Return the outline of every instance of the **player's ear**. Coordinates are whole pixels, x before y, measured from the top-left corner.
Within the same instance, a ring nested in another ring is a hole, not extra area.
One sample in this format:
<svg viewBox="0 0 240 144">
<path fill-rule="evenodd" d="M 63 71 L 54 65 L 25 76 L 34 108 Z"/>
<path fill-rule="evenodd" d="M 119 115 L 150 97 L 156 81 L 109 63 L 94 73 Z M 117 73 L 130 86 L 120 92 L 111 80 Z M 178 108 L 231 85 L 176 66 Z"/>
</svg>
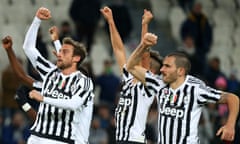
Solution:
<svg viewBox="0 0 240 144">
<path fill-rule="evenodd" d="M 177 71 L 178 75 L 182 75 L 180 76 L 185 75 L 186 72 L 184 68 L 183 67 L 179 67 L 178 69 L 177 67 Z"/>
<path fill-rule="evenodd" d="M 76 55 L 77 56 L 73 56 L 73 61 L 77 63 L 81 60 L 81 57 Z"/>
</svg>

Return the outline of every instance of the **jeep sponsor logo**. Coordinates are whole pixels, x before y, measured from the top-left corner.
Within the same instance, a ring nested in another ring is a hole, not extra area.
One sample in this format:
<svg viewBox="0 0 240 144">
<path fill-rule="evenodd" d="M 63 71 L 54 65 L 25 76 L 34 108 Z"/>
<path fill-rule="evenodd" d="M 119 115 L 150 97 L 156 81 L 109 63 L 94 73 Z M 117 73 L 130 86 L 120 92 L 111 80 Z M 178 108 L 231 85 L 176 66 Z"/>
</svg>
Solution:
<svg viewBox="0 0 240 144">
<path fill-rule="evenodd" d="M 180 108 L 173 107 L 167 106 L 163 107 L 160 107 L 160 111 L 159 109 L 160 114 L 171 117 L 179 118 L 183 118 L 184 116 L 184 110 Z"/>
<path fill-rule="evenodd" d="M 133 101 L 129 98 L 126 98 L 120 97 L 119 101 L 119 105 L 121 105 L 130 106 L 132 102 Z"/>
<path fill-rule="evenodd" d="M 70 96 L 58 91 L 59 90 L 53 90 L 52 92 L 48 89 L 46 92 L 46 96 L 49 97 L 57 99 L 70 99 Z"/>
</svg>

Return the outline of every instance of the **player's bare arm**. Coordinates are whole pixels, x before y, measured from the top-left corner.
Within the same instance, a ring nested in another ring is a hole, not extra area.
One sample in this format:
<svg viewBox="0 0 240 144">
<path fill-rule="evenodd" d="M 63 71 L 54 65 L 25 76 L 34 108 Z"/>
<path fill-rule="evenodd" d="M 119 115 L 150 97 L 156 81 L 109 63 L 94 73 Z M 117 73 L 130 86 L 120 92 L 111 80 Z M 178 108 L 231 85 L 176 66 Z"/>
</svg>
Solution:
<svg viewBox="0 0 240 144">
<path fill-rule="evenodd" d="M 6 51 L 7 52 L 8 58 L 13 69 L 15 73 L 21 82 L 26 85 L 30 88 L 32 88 L 34 80 L 34 79 L 28 76 L 25 72 L 22 66 L 19 61 L 18 61 L 16 56 L 12 48 L 13 43 L 12 38 L 11 36 L 7 36 L 2 39 L 2 45 L 3 47 Z"/>
<path fill-rule="evenodd" d="M 149 51 L 149 48 L 152 46 L 156 45 L 157 41 L 157 36 L 154 34 L 150 33 L 146 33 L 143 38 L 143 39 L 139 45 L 130 56 L 128 61 L 127 64 L 127 70 L 131 73 L 139 80 L 144 83 L 145 83 L 145 74 L 147 70 L 147 69 L 141 67 L 136 65 L 139 63 L 144 52 Z"/>
<path fill-rule="evenodd" d="M 144 9 L 144 13 L 142 17 L 142 27 L 141 38 L 142 40 L 144 36 L 148 31 L 148 26 L 151 21 L 153 18 L 153 14 L 151 13 L 152 12 L 146 9 Z"/>
<path fill-rule="evenodd" d="M 235 94 L 229 93 L 224 92 L 222 95 L 220 101 L 219 99 L 219 103 L 226 103 L 228 105 L 229 113 L 228 118 L 226 124 L 219 129 L 216 135 L 221 137 L 222 140 L 231 141 L 235 140 L 234 139 L 235 131 L 235 127 L 236 121 L 239 111 L 239 99 Z"/>
<path fill-rule="evenodd" d="M 113 51 L 119 66 L 120 72 L 122 72 L 122 67 L 123 69 L 124 64 L 126 64 L 126 55 L 125 48 L 119 33 L 117 29 L 113 18 L 112 11 L 109 7 L 104 7 L 104 8 L 100 10 L 102 14 L 108 23 L 109 25 L 110 36 L 113 49 Z"/>
</svg>

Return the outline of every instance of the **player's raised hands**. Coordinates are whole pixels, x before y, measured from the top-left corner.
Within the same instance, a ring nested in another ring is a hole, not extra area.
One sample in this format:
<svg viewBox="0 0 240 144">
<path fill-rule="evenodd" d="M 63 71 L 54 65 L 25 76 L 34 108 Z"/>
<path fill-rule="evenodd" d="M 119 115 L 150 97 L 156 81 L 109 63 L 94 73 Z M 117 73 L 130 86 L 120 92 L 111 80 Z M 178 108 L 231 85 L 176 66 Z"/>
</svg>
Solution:
<svg viewBox="0 0 240 144">
<path fill-rule="evenodd" d="M 147 47 L 149 47 L 153 46 L 157 44 L 157 40 L 158 38 L 155 34 L 151 33 L 146 33 L 143 38 L 142 43 L 144 45 Z"/>
<path fill-rule="evenodd" d="M 49 31 L 52 41 L 55 41 L 59 39 L 59 31 L 57 27 L 56 26 L 52 26 L 49 30 Z"/>
<path fill-rule="evenodd" d="M 104 8 L 100 9 L 101 12 L 105 19 L 109 22 L 111 20 L 113 20 L 112 10 L 108 7 L 106 5 Z"/>
<path fill-rule="evenodd" d="M 13 44 L 11 36 L 7 36 L 2 39 L 2 44 L 3 48 L 7 50 L 11 48 L 12 48 L 12 44 Z"/>
<path fill-rule="evenodd" d="M 151 13 L 152 12 L 146 9 L 144 9 L 144 13 L 142 17 L 142 24 L 149 24 L 150 22 L 153 18 L 153 14 Z"/>
<path fill-rule="evenodd" d="M 44 7 L 40 7 L 37 11 L 36 14 L 37 17 L 42 20 L 47 20 L 51 18 L 51 11 Z"/>
</svg>

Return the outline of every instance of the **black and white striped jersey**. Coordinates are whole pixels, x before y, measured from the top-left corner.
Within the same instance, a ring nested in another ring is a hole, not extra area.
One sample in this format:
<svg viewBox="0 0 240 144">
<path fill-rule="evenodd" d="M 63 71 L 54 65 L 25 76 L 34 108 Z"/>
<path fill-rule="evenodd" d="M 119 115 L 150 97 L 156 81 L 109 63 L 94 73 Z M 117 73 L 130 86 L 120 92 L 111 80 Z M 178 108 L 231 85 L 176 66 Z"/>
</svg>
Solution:
<svg viewBox="0 0 240 144">
<path fill-rule="evenodd" d="M 146 73 L 146 85 L 153 96 L 157 94 L 159 115 L 158 126 L 159 133 L 158 138 L 158 144 L 199 144 L 198 131 L 198 125 L 203 105 L 209 102 L 216 102 L 221 98 L 222 91 L 217 90 L 206 86 L 204 82 L 192 76 L 187 76 L 184 83 L 179 87 L 175 89 L 170 88 L 169 85 L 165 85 L 162 81 L 153 77 L 151 73 Z"/>
<path fill-rule="evenodd" d="M 84 75 L 79 71 L 66 75 L 62 74 L 60 70 L 54 65 L 50 62 L 42 57 L 35 47 L 36 36 L 41 20 L 35 17 L 33 22 L 28 31 L 25 39 L 23 48 L 30 61 L 40 74 L 43 80 L 41 93 L 44 97 L 43 102 L 40 103 L 36 120 L 31 128 L 32 134 L 45 138 L 57 140 L 62 142 L 71 143 L 76 143 L 87 144 L 89 135 L 90 125 L 92 117 L 93 105 L 93 100 L 94 96 L 93 91 L 93 85 L 92 80 Z"/>
<path fill-rule="evenodd" d="M 123 68 L 122 86 L 120 98 L 118 104 L 118 105 L 115 111 L 116 127 L 116 140 L 119 141 L 137 142 L 141 143 L 145 143 L 145 132 L 146 122 L 150 105 L 152 104 L 154 97 L 154 95 L 150 95 L 150 94 L 141 82 L 134 83 L 134 77 Z"/>
</svg>

